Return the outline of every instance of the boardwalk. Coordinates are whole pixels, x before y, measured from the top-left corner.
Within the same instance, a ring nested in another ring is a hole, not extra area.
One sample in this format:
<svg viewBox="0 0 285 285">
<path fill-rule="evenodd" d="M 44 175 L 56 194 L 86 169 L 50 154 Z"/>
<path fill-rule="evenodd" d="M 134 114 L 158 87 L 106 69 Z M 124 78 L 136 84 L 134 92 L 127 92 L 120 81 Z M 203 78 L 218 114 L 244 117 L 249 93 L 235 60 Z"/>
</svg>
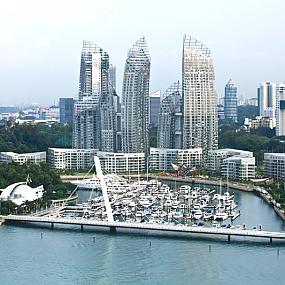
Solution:
<svg viewBox="0 0 285 285">
<path fill-rule="evenodd" d="M 285 240 L 285 232 L 275 232 L 265 231 L 250 229 L 229 229 L 225 228 L 203 227 L 195 227 L 179 225 L 152 224 L 144 223 L 112 222 L 103 221 L 79 218 L 66 218 L 46 217 L 26 216 L 14 215 L 4 216 L 6 223 L 12 222 L 35 223 L 49 223 L 54 228 L 54 224 L 77 225 L 81 226 L 82 231 L 84 226 L 105 227 L 110 229 L 111 232 L 115 232 L 116 230 L 121 228 L 128 229 L 152 231 L 164 231 L 178 233 L 184 233 L 204 235 L 212 235 L 227 236 L 227 239 L 230 240 L 231 236 L 250 237 L 259 238 L 267 238 L 271 243 L 273 239 Z"/>
</svg>

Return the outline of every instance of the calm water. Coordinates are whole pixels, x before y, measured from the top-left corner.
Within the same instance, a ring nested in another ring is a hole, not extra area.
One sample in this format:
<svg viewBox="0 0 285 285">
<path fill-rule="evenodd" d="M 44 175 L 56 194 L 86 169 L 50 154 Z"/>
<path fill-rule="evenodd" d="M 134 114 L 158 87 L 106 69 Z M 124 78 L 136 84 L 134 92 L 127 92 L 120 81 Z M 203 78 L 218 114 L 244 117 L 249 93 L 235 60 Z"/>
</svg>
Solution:
<svg viewBox="0 0 285 285">
<path fill-rule="evenodd" d="M 6 225 L 0 227 L 0 255 L 1 259 L 0 272 L 0 284 L 127 284 L 259 284 L 284 284 L 285 276 L 285 243 L 269 245 L 268 241 L 262 242 L 234 242 L 228 243 L 224 240 L 216 241 L 209 239 L 200 240 L 196 239 L 174 238 L 120 234 L 114 235 L 90 231 L 80 232 L 76 226 L 73 230 L 23 227 Z M 284 224 L 267 204 L 253 194 L 235 191 L 235 197 L 241 210 L 242 216 L 234 223 L 250 226 L 262 225 L 264 229 L 273 230 L 284 230 Z M 81 191 L 81 197 L 86 197 L 90 194 L 86 191 Z"/>
</svg>

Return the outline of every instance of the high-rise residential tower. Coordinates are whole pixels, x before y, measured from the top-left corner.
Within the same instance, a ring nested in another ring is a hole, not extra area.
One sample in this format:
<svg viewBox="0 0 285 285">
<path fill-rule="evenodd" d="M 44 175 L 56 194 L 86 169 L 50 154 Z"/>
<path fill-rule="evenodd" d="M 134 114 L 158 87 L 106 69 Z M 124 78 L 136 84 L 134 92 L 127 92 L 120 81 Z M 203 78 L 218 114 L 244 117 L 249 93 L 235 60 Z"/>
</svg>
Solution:
<svg viewBox="0 0 285 285">
<path fill-rule="evenodd" d="M 115 81 L 115 71 L 114 67 L 110 66 L 109 59 L 109 55 L 102 49 L 96 45 L 88 41 L 84 41 L 82 50 L 80 71 L 79 90 L 78 100 L 75 102 L 74 113 L 73 136 L 73 148 L 82 148 L 99 149 L 103 151 L 115 151 L 116 145 L 116 94 L 113 85 Z M 112 81 L 110 83 L 110 76 Z"/>
<path fill-rule="evenodd" d="M 203 44 L 194 38 L 187 35 L 185 35 L 183 41 L 182 77 L 183 114 L 183 148 L 196 148 L 201 147 L 203 150 L 203 159 L 207 161 L 208 151 L 218 148 L 218 133 L 216 107 L 216 97 L 214 87 L 214 79 L 215 81 L 214 69 L 209 49 Z"/>
<path fill-rule="evenodd" d="M 281 84 L 278 84 L 276 87 L 276 135 L 279 136 L 285 136 L 285 83 Z"/>
<path fill-rule="evenodd" d="M 268 117 L 275 118 L 276 104 L 276 84 L 275 84 L 271 82 L 264 82 L 266 83 L 261 83 L 257 90 L 258 99 L 259 115 L 263 117 Z"/>
<path fill-rule="evenodd" d="M 123 82 L 122 97 L 122 104 L 121 108 L 122 116 L 122 151 L 126 153 L 138 153 L 143 152 L 148 155 L 149 149 L 149 91 L 150 69 L 150 57 L 146 41 L 144 37 L 142 37 L 136 42 L 129 51 L 128 54 L 125 65 Z"/>
<path fill-rule="evenodd" d="M 182 145 L 182 96 L 181 83 L 178 81 L 174 83 L 166 90 L 161 99 L 160 109 L 158 123 L 157 147 L 160 148 L 181 149 Z"/>
<path fill-rule="evenodd" d="M 233 121 L 233 122 L 237 122 L 237 87 L 232 80 L 231 78 L 226 85 L 225 88 L 224 108 L 224 111 L 225 119 L 229 119 Z"/>
<path fill-rule="evenodd" d="M 158 120 L 160 108 L 161 91 L 157 91 L 150 94 L 150 126 L 153 127 L 157 127 L 158 125 Z"/>
</svg>

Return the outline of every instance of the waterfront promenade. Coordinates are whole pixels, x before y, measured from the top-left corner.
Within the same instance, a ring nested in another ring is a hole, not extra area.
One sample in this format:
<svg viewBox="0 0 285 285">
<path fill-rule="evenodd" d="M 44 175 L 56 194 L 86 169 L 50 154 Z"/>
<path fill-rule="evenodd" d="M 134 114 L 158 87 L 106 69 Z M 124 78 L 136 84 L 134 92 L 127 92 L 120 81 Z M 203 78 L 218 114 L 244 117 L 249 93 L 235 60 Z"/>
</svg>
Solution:
<svg viewBox="0 0 285 285">
<path fill-rule="evenodd" d="M 178 225 L 153 224 L 147 223 L 111 222 L 80 218 L 44 217 L 13 215 L 3 216 L 6 223 L 11 223 L 18 222 L 16 223 L 50 224 L 53 229 L 55 224 L 70 225 L 79 225 L 83 231 L 84 226 L 106 228 L 110 230 L 110 232 L 115 233 L 118 229 L 122 229 L 146 231 L 173 232 L 171 233 L 194 234 L 201 236 L 225 236 L 229 242 L 233 236 L 240 237 L 265 238 L 271 242 L 275 239 L 281 240 L 285 240 L 285 232 L 278 232 L 249 229 L 230 229 L 226 228 L 204 227 L 197 227 Z"/>
</svg>

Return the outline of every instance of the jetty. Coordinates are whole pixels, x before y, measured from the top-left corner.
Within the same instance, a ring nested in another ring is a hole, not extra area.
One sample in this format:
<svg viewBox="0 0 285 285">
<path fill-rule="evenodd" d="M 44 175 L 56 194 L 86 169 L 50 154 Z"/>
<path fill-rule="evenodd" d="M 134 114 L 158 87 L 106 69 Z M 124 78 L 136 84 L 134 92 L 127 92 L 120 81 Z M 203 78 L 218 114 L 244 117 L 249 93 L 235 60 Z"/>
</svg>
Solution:
<svg viewBox="0 0 285 285">
<path fill-rule="evenodd" d="M 285 232 L 276 232 L 251 229 L 230 229 L 226 228 L 204 227 L 197 227 L 178 225 L 151 224 L 145 223 L 136 223 L 126 222 L 110 221 L 90 220 L 82 218 L 75 218 L 39 217 L 24 215 L 9 215 L 4 217 L 6 223 L 20 223 L 27 224 L 25 223 L 42 224 L 50 224 L 52 229 L 56 224 L 69 225 L 76 225 L 80 226 L 81 230 L 88 226 L 90 227 L 105 228 L 109 229 L 111 233 L 115 233 L 117 229 L 140 230 L 144 232 L 150 231 L 169 232 L 176 233 L 197 234 L 200 236 L 225 236 L 229 242 L 232 237 L 247 237 L 269 239 L 270 244 L 273 240 L 285 240 Z"/>
</svg>

